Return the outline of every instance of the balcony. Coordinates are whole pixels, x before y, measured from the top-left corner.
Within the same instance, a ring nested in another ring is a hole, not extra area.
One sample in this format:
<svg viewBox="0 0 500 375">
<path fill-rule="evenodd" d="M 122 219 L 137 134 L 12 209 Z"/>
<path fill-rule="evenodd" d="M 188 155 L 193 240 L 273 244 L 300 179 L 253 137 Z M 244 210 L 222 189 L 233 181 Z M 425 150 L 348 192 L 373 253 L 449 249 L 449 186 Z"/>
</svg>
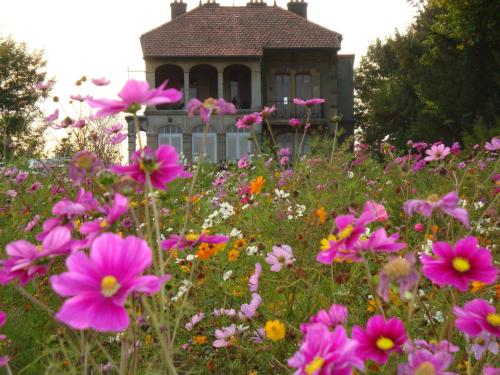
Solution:
<svg viewBox="0 0 500 375">
<path fill-rule="evenodd" d="M 270 117 L 271 119 L 282 120 L 292 118 L 306 118 L 308 114 L 308 108 L 301 106 L 297 106 L 291 101 L 267 101 L 264 106 L 272 107 L 273 105 L 276 107 L 276 111 L 271 114 Z M 311 119 L 323 119 L 323 105 L 316 105 L 311 108 Z"/>
</svg>

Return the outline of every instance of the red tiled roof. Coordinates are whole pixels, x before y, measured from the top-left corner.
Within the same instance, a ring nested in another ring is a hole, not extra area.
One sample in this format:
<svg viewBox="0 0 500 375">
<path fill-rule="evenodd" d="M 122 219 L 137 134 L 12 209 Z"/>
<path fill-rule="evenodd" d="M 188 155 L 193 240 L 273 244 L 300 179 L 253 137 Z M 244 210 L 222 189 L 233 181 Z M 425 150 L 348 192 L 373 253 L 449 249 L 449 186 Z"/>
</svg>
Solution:
<svg viewBox="0 0 500 375">
<path fill-rule="evenodd" d="M 212 4 L 200 6 L 171 21 L 152 30 L 141 36 L 141 41 L 144 57 L 230 56 L 239 56 L 258 57 L 263 55 L 263 50 L 270 48 L 331 48 L 340 49 L 342 35 L 307 20 L 289 11 L 277 6 L 221 6 Z"/>
</svg>

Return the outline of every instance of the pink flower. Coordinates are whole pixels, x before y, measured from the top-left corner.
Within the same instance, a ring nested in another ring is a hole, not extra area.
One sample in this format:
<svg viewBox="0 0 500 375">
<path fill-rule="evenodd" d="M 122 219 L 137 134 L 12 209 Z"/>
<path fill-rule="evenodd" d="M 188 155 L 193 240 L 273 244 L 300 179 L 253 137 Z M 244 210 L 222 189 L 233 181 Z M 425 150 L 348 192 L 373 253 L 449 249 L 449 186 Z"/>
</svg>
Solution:
<svg viewBox="0 0 500 375">
<path fill-rule="evenodd" d="M 5 312 L 1 311 L 0 312 L 0 328 L 3 327 L 6 322 L 7 318 L 7 314 Z M 2 367 L 6 365 L 9 361 L 11 359 L 7 356 L 1 356 L 0 359 L 0 367 Z M 0 334 L 0 341 L 6 339 L 6 336 Z"/>
<path fill-rule="evenodd" d="M 288 361 L 289 366 L 298 370 L 293 374 L 300 375 L 351 375 L 354 368 L 362 371 L 364 367 L 363 361 L 359 357 L 356 352 L 357 344 L 354 340 L 348 338 L 345 328 L 342 326 L 337 326 L 334 331 L 330 331 L 327 326 L 320 324 L 313 324 L 309 328 L 299 349 Z"/>
<path fill-rule="evenodd" d="M 115 234 L 107 233 L 101 235 L 93 242 L 90 253 L 90 258 L 86 253 L 79 251 L 75 252 L 68 257 L 66 261 L 68 272 L 51 277 L 50 281 L 55 292 L 63 297 L 69 297 L 56 315 L 58 319 L 74 329 L 86 329 L 90 328 L 100 331 L 110 331 L 117 332 L 125 330 L 129 324 L 128 312 L 124 306 L 127 298 L 133 292 L 152 294 L 158 292 L 162 284 L 170 277 L 141 276 L 142 272 L 151 266 L 152 258 L 151 251 L 146 242 L 136 237 L 130 236 L 124 239 Z"/>
<path fill-rule="evenodd" d="M 500 368 L 493 367 L 489 366 L 485 366 L 484 370 L 483 375 L 500 375 Z"/>
<path fill-rule="evenodd" d="M 243 129 L 247 129 L 254 125 L 258 125 L 262 124 L 263 119 L 260 113 L 256 112 L 252 114 L 245 115 L 237 121 L 236 126 L 238 128 Z"/>
<path fill-rule="evenodd" d="M 455 321 L 455 326 L 466 335 L 474 337 L 480 335 L 483 331 L 500 338 L 500 313 L 496 311 L 496 309 L 486 301 L 482 299 L 476 299 L 464 304 L 463 308 L 456 306 L 454 308 L 454 312 L 457 318 Z"/>
<path fill-rule="evenodd" d="M 498 270 L 493 264 L 492 254 L 485 248 L 478 247 L 478 240 L 472 236 L 468 236 L 458 241 L 454 247 L 445 242 L 437 242 L 433 244 L 433 257 L 422 253 L 421 258 L 423 265 L 422 270 L 425 276 L 434 283 L 440 286 L 450 285 L 458 289 L 465 293 L 472 281 L 479 281 L 489 284 L 496 282 L 498 274 Z"/>
<path fill-rule="evenodd" d="M 361 241 L 360 245 L 360 249 L 367 251 L 382 252 L 396 252 L 406 247 L 406 243 L 400 243 L 396 241 L 399 239 L 399 234 L 396 233 L 388 236 L 384 228 L 380 228 L 371 235 L 367 241 Z"/>
<path fill-rule="evenodd" d="M 486 150 L 494 152 L 500 150 L 500 138 L 498 137 L 494 137 L 490 142 L 486 142 L 485 147 Z"/>
<path fill-rule="evenodd" d="M 289 121 L 289 125 L 294 128 L 297 127 L 299 127 L 301 125 L 301 121 L 299 119 L 295 118 L 291 118 Z"/>
<path fill-rule="evenodd" d="M 408 362 L 403 364 L 398 365 L 398 375 L 414 375 L 423 374 L 446 375 L 456 375 L 455 373 L 446 371 L 453 362 L 454 358 L 453 352 L 459 351 L 457 347 L 445 341 L 443 341 L 437 345 L 428 343 L 419 339 L 415 343 L 408 341 L 405 348 L 408 353 Z"/>
<path fill-rule="evenodd" d="M 260 263 L 256 263 L 255 266 L 255 270 L 251 277 L 249 279 L 248 284 L 250 292 L 255 293 L 258 289 L 259 283 L 259 279 L 261 275 L 262 271 L 262 267 Z"/>
<path fill-rule="evenodd" d="M 40 223 L 40 220 L 41 216 L 37 214 L 32 219 L 26 226 L 23 231 L 24 233 L 31 232 L 34 228 L 36 226 Z"/>
<path fill-rule="evenodd" d="M 416 232 L 423 232 L 425 228 L 423 224 L 422 223 L 419 223 L 415 224 L 414 228 Z"/>
<path fill-rule="evenodd" d="M 119 133 L 111 137 L 110 142 L 111 145 L 117 145 L 124 141 L 129 136 L 125 133 Z"/>
<path fill-rule="evenodd" d="M 28 175 L 28 173 L 23 171 L 20 171 L 16 177 L 15 179 L 17 183 L 21 184 L 27 179 Z"/>
<path fill-rule="evenodd" d="M 293 101 L 295 105 L 301 106 L 312 107 L 312 106 L 321 104 L 325 103 L 325 99 L 318 98 L 314 98 L 307 100 L 303 100 L 295 97 Z"/>
<path fill-rule="evenodd" d="M 183 250 L 186 248 L 192 248 L 202 243 L 212 244 L 216 244 L 225 243 L 229 241 L 229 237 L 225 236 L 217 235 L 210 235 L 203 233 L 199 235 L 195 234 L 189 234 L 182 236 L 174 234 L 170 235 L 167 240 L 162 241 L 161 247 L 166 250 Z"/>
<path fill-rule="evenodd" d="M 55 82 L 51 80 L 50 80 L 46 82 L 41 81 L 36 83 L 34 86 L 37 89 L 42 91 L 46 91 L 50 90 L 54 86 Z"/>
<path fill-rule="evenodd" d="M 87 97 L 83 97 L 83 96 L 79 94 L 77 95 L 70 95 L 70 97 L 71 99 L 76 101 L 83 102 L 87 99 Z"/>
<path fill-rule="evenodd" d="M 430 149 L 426 150 L 426 154 L 428 155 L 424 160 L 428 162 L 430 162 L 436 160 L 441 160 L 443 159 L 451 153 L 450 148 L 445 146 L 444 144 L 441 144 L 437 145 L 432 145 Z"/>
<path fill-rule="evenodd" d="M 37 191 L 38 190 L 42 187 L 42 185 L 39 181 L 35 182 L 26 190 L 28 193 L 32 193 Z"/>
<path fill-rule="evenodd" d="M 124 112 L 134 114 L 141 109 L 141 105 L 151 105 L 177 103 L 182 99 L 182 93 L 175 89 L 166 89 L 167 81 L 155 89 L 151 89 L 147 82 L 133 80 L 129 80 L 118 95 L 121 100 L 99 99 L 87 98 L 87 103 L 93 108 L 97 108 L 100 110 L 96 113 L 96 117 L 106 117 L 120 112 Z"/>
<path fill-rule="evenodd" d="M 295 261 L 292 251 L 291 247 L 288 245 L 283 245 L 279 246 L 273 246 L 273 251 L 267 254 L 265 261 L 271 266 L 270 270 L 273 272 L 279 272 L 283 266 L 288 266 L 292 265 Z"/>
<path fill-rule="evenodd" d="M 197 323 L 198 323 L 204 318 L 205 314 L 202 312 L 199 313 L 194 315 L 190 320 L 185 326 L 185 328 L 186 330 L 191 331 Z"/>
<path fill-rule="evenodd" d="M 110 169 L 117 174 L 127 175 L 133 179 L 144 185 L 146 182 L 146 174 L 149 174 L 151 181 L 152 187 L 162 190 L 166 190 L 168 183 L 178 178 L 188 178 L 192 176 L 189 172 L 185 171 L 183 166 L 179 162 L 177 153 L 174 147 L 170 145 L 161 145 L 156 151 L 148 147 L 137 151 L 132 155 L 131 160 L 132 164 L 127 166 L 115 165 Z"/>
<path fill-rule="evenodd" d="M 46 122 L 51 123 L 58 119 L 59 115 L 59 111 L 57 108 L 53 113 L 46 117 Z"/>
<path fill-rule="evenodd" d="M 234 323 L 231 326 L 227 327 L 223 327 L 222 329 L 218 329 L 215 331 L 215 335 L 217 339 L 213 342 L 213 346 L 217 348 L 224 347 L 229 347 L 235 341 L 237 332 L 237 329 Z"/>
<path fill-rule="evenodd" d="M 119 133 L 123 128 L 123 124 L 119 123 L 116 123 L 107 128 L 104 129 L 105 133 L 110 135 Z"/>
<path fill-rule="evenodd" d="M 222 308 L 218 309 L 214 309 L 213 314 L 215 316 L 226 316 L 231 317 L 236 316 L 236 311 L 233 309 L 225 309 Z"/>
<path fill-rule="evenodd" d="M 267 118 L 268 117 L 277 110 L 276 106 L 274 105 L 271 107 L 267 107 L 265 106 L 261 113 L 260 113 L 263 118 Z"/>
<path fill-rule="evenodd" d="M 328 311 L 323 309 L 319 311 L 316 315 L 313 315 L 308 323 L 302 323 L 300 326 L 301 331 L 305 334 L 310 326 L 320 323 L 326 326 L 331 330 L 335 328 L 336 326 L 346 324 L 348 317 L 348 311 L 345 306 L 336 304 L 332 304 Z"/>
<path fill-rule="evenodd" d="M 370 213 L 373 217 L 373 221 L 380 222 L 384 222 L 388 220 L 388 214 L 384 206 L 383 205 L 373 201 L 367 201 L 364 206 L 364 208 L 363 212 L 368 213 Z"/>
<path fill-rule="evenodd" d="M 251 302 L 248 304 L 242 304 L 240 308 L 240 312 L 238 314 L 239 318 L 243 320 L 244 319 L 250 319 L 256 315 L 256 312 L 262 301 L 262 299 L 260 295 L 256 293 L 253 293 Z"/>
<path fill-rule="evenodd" d="M 239 169 L 244 169 L 248 168 L 250 164 L 249 162 L 249 158 L 247 154 L 245 154 L 245 155 L 241 157 L 237 164 Z"/>
<path fill-rule="evenodd" d="M 187 106 L 187 111 L 189 116 L 194 116 L 195 113 L 200 113 L 201 118 L 204 123 L 208 123 L 213 113 L 219 116 L 223 116 L 226 114 L 236 114 L 236 107 L 231 103 L 227 102 L 223 99 L 217 99 L 209 98 L 202 102 L 197 99 L 191 99 Z"/>
<path fill-rule="evenodd" d="M 368 320 L 365 330 L 358 326 L 354 326 L 352 330 L 352 338 L 358 342 L 357 354 L 363 359 L 370 359 L 380 364 L 385 364 L 391 352 L 402 352 L 402 346 L 405 342 L 407 338 L 405 328 L 401 320 L 395 318 L 391 318 L 386 321 L 382 315 L 375 315 Z"/>
<path fill-rule="evenodd" d="M 457 207 L 459 200 L 458 194 L 455 192 L 451 192 L 440 198 L 434 193 L 425 200 L 409 200 L 403 204 L 403 209 L 407 216 L 411 216 L 416 213 L 419 213 L 426 217 L 431 217 L 434 209 L 438 209 L 458 220 L 466 227 L 469 227 L 469 219 L 467 210 L 461 207 Z"/>
<path fill-rule="evenodd" d="M 69 172 L 69 176 L 75 185 L 79 185 L 86 179 L 96 175 L 100 171 L 103 169 L 104 165 L 103 163 L 96 155 L 89 151 L 80 151 L 75 154 L 72 159 L 70 163 Z"/>
<path fill-rule="evenodd" d="M 10 189 L 6 191 L 6 194 L 11 198 L 15 198 L 18 194 L 15 190 Z"/>
<path fill-rule="evenodd" d="M 95 78 L 91 79 L 92 83 L 97 86 L 104 86 L 109 85 L 110 81 L 107 79 L 103 77 L 101 78 Z"/>
</svg>

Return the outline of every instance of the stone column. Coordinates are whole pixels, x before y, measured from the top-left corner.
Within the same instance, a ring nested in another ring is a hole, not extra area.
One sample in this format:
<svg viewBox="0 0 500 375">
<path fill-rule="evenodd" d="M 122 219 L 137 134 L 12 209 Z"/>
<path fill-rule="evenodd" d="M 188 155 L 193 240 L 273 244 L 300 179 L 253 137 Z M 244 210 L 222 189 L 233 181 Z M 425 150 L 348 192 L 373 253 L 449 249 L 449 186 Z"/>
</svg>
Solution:
<svg viewBox="0 0 500 375">
<path fill-rule="evenodd" d="M 132 155 L 136 150 L 136 134 L 134 125 L 133 120 L 132 118 L 128 118 L 126 119 L 128 126 L 128 161 Z"/>
<path fill-rule="evenodd" d="M 223 72 L 218 71 L 218 98 L 222 98 L 224 97 L 223 86 L 224 88 L 223 81 Z"/>
<path fill-rule="evenodd" d="M 189 71 L 184 71 L 184 104 L 186 109 L 190 99 L 189 94 L 190 88 L 189 75 Z"/>
<path fill-rule="evenodd" d="M 263 105 L 262 100 L 262 77 L 260 65 L 258 68 L 254 68 L 251 73 L 251 93 L 252 99 L 251 107 L 253 110 L 257 110 L 261 109 Z"/>
</svg>

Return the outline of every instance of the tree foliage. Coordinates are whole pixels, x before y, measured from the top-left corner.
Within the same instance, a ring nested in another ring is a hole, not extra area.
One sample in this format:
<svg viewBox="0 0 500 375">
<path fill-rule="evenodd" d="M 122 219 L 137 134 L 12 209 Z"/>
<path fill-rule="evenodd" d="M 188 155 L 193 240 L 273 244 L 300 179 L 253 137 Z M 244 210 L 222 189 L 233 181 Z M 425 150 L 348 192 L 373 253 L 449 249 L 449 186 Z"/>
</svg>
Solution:
<svg viewBox="0 0 500 375">
<path fill-rule="evenodd" d="M 361 61 L 355 77 L 357 96 L 356 108 L 358 121 L 363 131 L 364 140 L 369 143 L 376 142 L 389 135 L 394 143 L 401 145 L 408 139 L 433 141 L 438 140 L 475 142 L 500 133 L 500 49 L 500 16 L 500 3 L 487 0 L 429 0 L 421 9 L 413 23 L 404 34 L 398 33 L 384 41 L 378 40 L 371 46 Z"/>
</svg>

